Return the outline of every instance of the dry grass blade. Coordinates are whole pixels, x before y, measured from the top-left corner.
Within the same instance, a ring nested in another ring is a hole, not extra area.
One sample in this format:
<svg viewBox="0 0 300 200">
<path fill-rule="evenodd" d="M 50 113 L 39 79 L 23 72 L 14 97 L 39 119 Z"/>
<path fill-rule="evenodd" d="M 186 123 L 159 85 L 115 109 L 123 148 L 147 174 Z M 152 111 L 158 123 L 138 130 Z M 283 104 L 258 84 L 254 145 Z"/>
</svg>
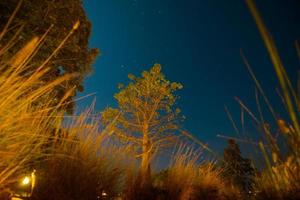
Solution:
<svg viewBox="0 0 300 200">
<path fill-rule="evenodd" d="M 295 111 L 293 103 L 290 92 L 292 92 L 292 95 L 295 97 L 294 91 L 291 85 L 284 68 L 277 49 L 275 44 L 259 14 L 256 8 L 253 0 L 247 0 L 246 2 L 254 18 L 258 28 L 260 32 L 266 47 L 268 51 L 276 73 L 281 87 L 282 89 L 283 95 L 286 102 L 289 114 L 294 127 L 296 130 L 296 135 L 297 133 L 299 138 L 300 136 L 300 131 L 298 119 L 297 115 Z"/>
</svg>

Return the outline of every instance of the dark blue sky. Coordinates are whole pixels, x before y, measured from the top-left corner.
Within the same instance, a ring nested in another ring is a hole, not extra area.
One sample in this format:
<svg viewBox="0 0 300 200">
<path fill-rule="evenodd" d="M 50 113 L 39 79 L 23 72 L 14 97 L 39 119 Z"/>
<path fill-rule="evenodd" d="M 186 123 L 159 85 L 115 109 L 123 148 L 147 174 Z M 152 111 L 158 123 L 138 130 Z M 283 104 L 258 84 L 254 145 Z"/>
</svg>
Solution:
<svg viewBox="0 0 300 200">
<path fill-rule="evenodd" d="M 161 63 L 165 74 L 168 80 L 181 82 L 185 88 L 178 93 L 181 97 L 179 105 L 187 119 L 184 125 L 189 131 L 216 150 L 222 149 L 226 144 L 224 140 L 216 137 L 217 134 L 234 136 L 234 132 L 224 110 L 224 105 L 228 106 L 238 121 L 240 109 L 234 99 L 235 95 L 239 97 L 255 111 L 254 85 L 240 56 L 240 49 L 243 49 L 259 79 L 262 83 L 274 106 L 279 108 L 279 99 L 274 90 L 278 85 L 268 56 L 252 18 L 243 0 L 232 0 L 228 1 L 216 0 L 85 0 L 84 3 L 87 14 L 93 25 L 93 29 L 90 41 L 90 46 L 100 48 L 102 54 L 94 65 L 94 72 L 85 82 L 85 92 L 79 96 L 96 92 L 96 110 L 101 111 L 107 106 L 115 106 L 113 94 L 117 92 L 117 83 L 126 82 L 128 73 L 139 74 L 142 70 L 147 70 L 155 63 Z M 296 79 L 296 71 L 300 68 L 294 45 L 295 40 L 300 38 L 300 4 L 298 0 L 260 0 L 258 4 L 259 9 L 282 54 L 283 61 L 287 67 L 292 79 Z M 85 105 L 92 100 L 87 99 L 79 105 Z"/>
</svg>

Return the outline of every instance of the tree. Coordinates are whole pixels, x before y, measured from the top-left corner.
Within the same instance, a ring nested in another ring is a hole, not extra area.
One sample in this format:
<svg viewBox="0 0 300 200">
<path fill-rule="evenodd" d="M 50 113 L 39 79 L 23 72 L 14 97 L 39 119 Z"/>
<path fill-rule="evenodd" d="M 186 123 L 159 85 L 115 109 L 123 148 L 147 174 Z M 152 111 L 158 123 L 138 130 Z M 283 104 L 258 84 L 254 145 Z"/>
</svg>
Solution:
<svg viewBox="0 0 300 200">
<path fill-rule="evenodd" d="M 175 91 L 183 87 L 180 83 L 167 81 L 161 71 L 161 67 L 159 64 L 155 64 L 149 71 L 144 71 L 141 77 L 136 77 L 130 73 L 128 76 L 131 82 L 125 87 L 123 84 L 119 85 L 120 91 L 114 96 L 118 104 L 118 108 L 106 108 L 102 114 L 103 123 L 107 124 L 113 121 L 112 128 L 115 135 L 123 141 L 126 141 L 136 145 L 138 153 L 137 157 L 141 157 L 140 175 L 142 180 L 140 184 L 146 184 L 150 177 L 150 162 L 155 152 L 157 151 L 169 141 L 172 141 L 176 138 L 175 133 L 178 128 L 181 117 L 180 116 L 180 110 L 173 108 L 178 96 L 174 95 Z"/>
<path fill-rule="evenodd" d="M 233 139 L 229 139 L 228 142 L 228 146 L 224 151 L 224 170 L 225 168 L 224 174 L 230 181 L 232 184 L 238 187 L 244 192 L 248 194 L 252 192 L 254 184 L 254 180 L 256 172 L 255 168 L 253 167 L 252 162 L 250 159 L 246 159 L 241 156 L 241 152 L 239 147 L 237 143 Z"/>
<path fill-rule="evenodd" d="M 83 9 L 81 0 L 22 0 L 11 0 L 7 1 L 0 1 L 0 10 L 1 14 L 0 21 L 0 33 L 5 31 L 5 36 L 0 38 L 0 44 L 2 47 L 12 41 L 16 43 L 6 52 L 6 56 L 12 56 L 29 41 L 36 36 L 41 37 L 47 32 L 47 34 L 39 50 L 30 63 L 29 71 L 34 71 L 49 57 L 62 41 L 69 33 L 76 22 L 79 20 L 80 24 L 76 31 L 69 37 L 67 41 L 53 58 L 46 65 L 51 68 L 43 78 L 45 82 L 53 80 L 60 76 L 69 73 L 76 73 L 79 75 L 58 86 L 52 95 L 58 102 L 62 99 L 66 91 L 73 89 L 73 93 L 69 99 L 65 102 L 69 102 L 65 108 L 69 113 L 73 111 L 74 103 L 71 101 L 78 91 L 83 91 L 82 83 L 84 79 L 91 71 L 91 66 L 98 53 L 98 49 L 91 49 L 88 47 L 89 37 L 91 30 L 91 25 L 87 18 Z M 19 8 L 8 29 L 4 30 L 9 19 L 19 3 L 21 3 Z"/>
</svg>

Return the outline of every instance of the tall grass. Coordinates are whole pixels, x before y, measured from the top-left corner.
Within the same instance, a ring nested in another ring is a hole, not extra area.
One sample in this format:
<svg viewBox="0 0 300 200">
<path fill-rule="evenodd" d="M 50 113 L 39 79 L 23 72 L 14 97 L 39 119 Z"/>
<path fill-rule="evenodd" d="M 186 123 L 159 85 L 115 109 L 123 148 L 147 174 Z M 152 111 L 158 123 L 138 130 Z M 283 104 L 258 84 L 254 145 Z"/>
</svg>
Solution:
<svg viewBox="0 0 300 200">
<path fill-rule="evenodd" d="M 48 95 L 55 87 L 68 79 L 72 75 L 61 77 L 56 80 L 46 84 L 41 81 L 41 77 L 46 73 L 48 69 L 44 68 L 39 71 L 33 72 L 29 70 L 29 60 L 33 53 L 38 48 L 39 38 L 33 38 L 28 44 L 18 51 L 16 55 L 11 58 L 5 58 L 4 53 L 0 55 L 0 69 L 1 73 L 0 80 L 0 151 L 1 158 L 0 167 L 0 190 L 10 184 L 16 182 L 21 174 L 29 170 L 32 162 L 39 157 L 41 157 L 41 146 L 46 142 L 47 138 L 46 133 L 52 131 L 54 122 L 51 116 L 55 116 L 60 105 L 55 106 L 51 106 L 51 100 Z"/>
<path fill-rule="evenodd" d="M 54 199 L 75 199 L 87 200 L 112 198 L 120 195 L 124 188 L 127 168 L 131 165 L 131 160 L 128 155 L 130 150 L 115 143 L 110 139 L 108 134 L 109 128 L 101 130 L 100 118 L 93 115 L 90 109 L 76 117 L 72 116 L 74 118 L 59 128 L 59 137 L 54 141 L 50 151 L 50 156 L 42 165 L 40 170 L 39 179 L 35 193 L 33 195 L 33 199 L 41 200 Z M 107 196 L 103 196 L 104 192 Z"/>
<path fill-rule="evenodd" d="M 286 109 L 289 119 L 284 120 L 279 118 L 262 88 L 259 82 L 256 78 L 248 62 L 243 55 L 243 58 L 254 80 L 259 92 L 262 96 L 276 123 L 278 132 L 281 136 L 277 139 L 262 115 L 261 106 L 257 98 L 259 117 L 256 118 L 251 111 L 244 106 L 241 102 L 238 103 L 250 114 L 264 135 L 265 141 L 259 142 L 259 147 L 261 151 L 261 155 L 266 163 L 266 169 L 257 180 L 258 199 L 300 199 L 300 148 L 300 137 L 299 110 L 300 112 L 299 96 L 297 96 L 295 91 L 288 76 L 274 41 L 266 27 L 255 5 L 253 0 L 247 0 L 246 2 L 259 30 L 266 48 L 268 52 L 278 79 L 281 88 L 282 100 Z M 280 144 L 279 145 L 281 139 L 289 149 L 285 150 Z"/>
<path fill-rule="evenodd" d="M 188 199 L 195 200 L 199 199 L 203 200 L 207 200 L 238 199 L 240 196 L 239 191 L 229 184 L 226 184 L 226 182 L 221 175 L 222 169 L 216 167 L 214 163 L 210 162 L 199 162 L 200 151 L 195 151 L 189 147 L 181 146 L 175 153 L 172 158 L 169 168 L 165 172 L 163 178 L 158 181 L 155 186 L 159 189 L 160 193 L 158 199 L 174 199 L 183 200 Z"/>
<path fill-rule="evenodd" d="M 16 35 L 8 43 L 0 48 L 0 138 L 0 198 L 7 198 L 15 193 L 12 189 L 16 189 L 21 177 L 35 169 L 37 177 L 37 186 L 31 199 L 94 199 L 111 198 L 119 195 L 124 188 L 126 169 L 132 166 L 131 161 L 127 156 L 130 149 L 114 142 L 109 139 L 109 126 L 105 128 L 101 127 L 99 116 L 91 115 L 93 110 L 89 109 L 78 116 L 65 116 L 62 110 L 73 91 L 66 91 L 63 97 L 59 102 L 51 96 L 55 88 L 77 74 L 71 74 L 62 76 L 51 82 L 45 82 L 44 77 L 50 69 L 48 62 L 60 49 L 80 24 L 77 21 L 73 28 L 52 54 L 39 66 L 32 62 L 32 58 L 39 53 L 39 49 L 42 44 L 47 32 L 41 38 L 37 37 L 33 38 L 12 57 L 7 57 L 7 52 L 14 47 L 16 36 L 21 29 L 16 31 Z M 1 33 L 1 38 L 5 37 L 5 33 L 9 30 L 9 26 L 22 2 L 21 0 L 16 10 Z"/>
<path fill-rule="evenodd" d="M 96 199 L 102 199 L 105 192 L 109 197 L 118 196 L 124 188 L 126 170 L 132 161 L 127 156 L 130 149 L 115 143 L 109 139 L 109 126 L 105 128 L 101 127 L 99 116 L 92 115 L 92 109 L 89 109 L 78 116 L 72 116 L 66 117 L 60 109 L 71 92 L 67 92 L 59 104 L 53 104 L 53 99 L 50 95 L 57 85 L 76 75 L 66 75 L 51 82 L 43 82 L 42 78 L 48 71 L 46 65 L 34 71 L 30 70 L 30 59 L 38 47 L 40 42 L 39 38 L 34 38 L 11 58 L 1 57 L 0 69 L 2 73 L 0 77 L 0 150 L 1 159 L 0 166 L 0 193 L 8 193 L 12 195 L 15 191 L 8 191 L 18 183 L 21 177 L 35 169 L 37 170 L 37 187 L 33 195 L 32 199 Z"/>
<path fill-rule="evenodd" d="M 1 34 L 0 39 L 5 38 L 7 31 L 16 31 L 15 35 L 11 38 L 7 44 L 0 47 L 0 142 L 0 155 L 1 159 L 0 166 L 0 197 L 2 193 L 14 193 L 7 188 L 13 188 L 13 185 L 19 182 L 20 178 L 33 170 L 36 161 L 43 159 L 47 155 L 46 147 L 55 133 L 55 128 L 58 123 L 62 121 L 62 117 L 56 117 L 62 114 L 60 111 L 63 104 L 63 100 L 70 96 L 70 92 L 66 92 L 61 102 L 54 104 L 54 100 L 50 95 L 55 89 L 59 85 L 72 78 L 77 75 L 71 74 L 62 76 L 50 82 L 44 82 L 43 78 L 50 69 L 47 59 L 42 66 L 35 67 L 35 63 L 32 63 L 32 58 L 37 54 L 39 49 L 42 44 L 47 32 L 43 36 L 32 38 L 25 46 L 18 50 L 16 54 L 10 57 L 8 52 L 14 47 L 17 42 L 17 37 L 22 28 L 15 30 L 9 26 L 21 4 L 21 0 Z M 72 28 L 71 34 L 76 29 Z M 60 45 L 57 50 L 61 47 Z"/>
</svg>

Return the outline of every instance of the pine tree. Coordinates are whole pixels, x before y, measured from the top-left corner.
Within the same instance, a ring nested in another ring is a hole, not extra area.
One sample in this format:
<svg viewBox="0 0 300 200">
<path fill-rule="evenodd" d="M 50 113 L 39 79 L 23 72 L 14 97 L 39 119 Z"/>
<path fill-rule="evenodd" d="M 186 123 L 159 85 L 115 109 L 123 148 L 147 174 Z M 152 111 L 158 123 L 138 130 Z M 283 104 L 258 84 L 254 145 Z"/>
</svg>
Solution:
<svg viewBox="0 0 300 200">
<path fill-rule="evenodd" d="M 224 175 L 231 183 L 237 187 L 243 192 L 248 194 L 253 192 L 254 180 L 256 171 L 252 164 L 252 161 L 249 159 L 243 158 L 238 144 L 233 139 L 229 139 L 228 142 L 228 146 L 224 151 Z"/>
</svg>

